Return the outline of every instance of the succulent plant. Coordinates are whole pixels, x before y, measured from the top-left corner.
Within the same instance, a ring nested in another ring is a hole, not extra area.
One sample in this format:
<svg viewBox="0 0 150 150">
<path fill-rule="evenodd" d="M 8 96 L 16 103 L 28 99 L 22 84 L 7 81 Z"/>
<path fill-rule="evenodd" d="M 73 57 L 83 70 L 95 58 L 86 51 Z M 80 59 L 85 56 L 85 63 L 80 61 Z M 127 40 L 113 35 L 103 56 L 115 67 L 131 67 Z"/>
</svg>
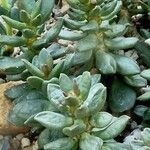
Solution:
<svg viewBox="0 0 150 150">
<path fill-rule="evenodd" d="M 64 24 L 66 27 L 80 31 L 80 32 L 75 33 L 65 30 L 60 32 L 59 37 L 64 39 L 71 40 L 78 40 L 75 45 L 76 54 L 74 58 L 74 63 L 77 64 L 83 63 L 89 61 L 94 57 L 96 66 L 102 74 L 113 74 L 118 73 L 124 75 L 132 75 L 140 73 L 140 70 L 136 63 L 131 59 L 127 57 L 117 55 L 117 51 L 123 49 L 129 49 L 133 47 L 138 40 L 137 38 L 133 37 L 128 38 L 124 37 L 125 32 L 126 34 L 128 24 L 123 24 L 120 22 L 113 21 L 117 14 L 120 10 L 122 5 L 122 1 L 118 0 L 108 1 L 99 0 L 101 1 L 83 1 L 75 0 L 77 1 L 67 0 L 70 5 L 70 10 L 68 14 L 71 18 L 64 18 Z M 125 70 L 125 66 L 130 70 Z M 130 61 L 130 63 L 126 63 L 126 61 Z M 132 68 L 131 70 L 128 68 Z"/>
<path fill-rule="evenodd" d="M 114 78 L 112 84 L 110 100 L 110 107 L 118 112 L 122 112 L 129 109 L 133 107 L 136 99 L 136 92 L 131 88 L 134 87 L 139 88 L 147 85 L 147 81 L 142 77 L 140 75 L 140 68 L 135 60 L 129 57 L 123 55 L 119 55 L 119 50 L 125 50 L 132 49 L 138 40 L 136 37 L 126 37 L 126 33 L 128 30 L 129 23 L 124 23 L 123 19 L 119 20 L 117 17 L 118 12 L 121 10 L 122 2 L 121 0 L 112 0 L 114 1 L 100 0 L 95 1 L 87 0 L 83 1 L 79 0 L 67 0 L 68 4 L 70 5 L 70 9 L 68 13 L 69 17 L 64 17 L 64 25 L 68 28 L 72 30 L 70 32 L 66 29 L 62 30 L 59 34 L 59 38 L 75 41 L 74 49 L 75 53 L 73 60 L 73 66 L 80 65 L 80 70 L 78 70 L 80 73 L 86 70 L 90 70 L 92 67 L 96 67 L 102 75 L 110 75 L 111 78 Z M 123 92 L 124 93 L 130 90 L 130 94 L 126 93 L 122 98 L 118 98 L 121 94 L 121 90 L 119 90 L 121 85 L 123 85 L 124 89 L 128 89 Z M 115 105 L 111 105 L 114 101 L 120 108 L 116 109 Z M 113 90 L 113 87 L 117 87 L 116 90 Z M 122 103 L 126 104 L 122 108 Z M 116 84 L 115 80 L 119 80 Z"/>
<path fill-rule="evenodd" d="M 47 128 L 40 134 L 38 142 L 41 149 L 50 149 L 61 150 L 59 149 L 66 150 L 77 149 L 80 147 L 81 150 L 88 149 L 99 150 L 106 146 L 110 147 L 117 142 L 114 141 L 109 143 L 107 140 L 111 140 L 117 136 L 122 132 L 126 125 L 129 119 L 129 117 L 125 115 L 118 117 L 114 117 L 110 114 L 106 112 L 101 111 L 105 103 L 106 97 L 106 88 L 99 82 L 100 78 L 99 74 L 92 75 L 88 72 L 84 72 L 83 74 L 72 80 L 67 76 L 65 74 L 61 74 L 59 78 L 59 83 L 49 83 L 47 86 L 47 95 L 49 100 L 52 104 L 58 111 L 44 111 L 39 113 L 35 115 L 34 120 Z M 27 121 L 29 124 L 30 120 Z"/>
<path fill-rule="evenodd" d="M 17 59 L 13 58 L 3 57 L 1 58 L 0 63 L 4 64 L 0 70 L 3 70 L 3 74 L 7 74 L 7 70 L 5 73 L 5 70 L 9 69 L 9 65 L 10 66 L 10 70 L 12 70 L 12 74 L 18 74 L 19 70 L 18 71 L 18 66 L 13 65 L 14 61 L 18 61 L 18 64 L 25 68 L 23 63 L 21 61 L 22 58 L 29 60 L 31 62 L 33 57 L 38 54 L 41 49 L 45 47 L 45 48 L 49 46 L 57 37 L 63 25 L 63 19 L 59 18 L 56 22 L 48 31 L 44 33 L 44 29 L 46 22 L 49 18 L 51 13 L 54 6 L 54 0 L 48 1 L 50 0 L 36 0 L 38 1 L 32 0 L 17 0 L 11 8 L 15 8 L 16 12 L 15 14 L 17 18 L 12 17 L 11 15 L 7 15 L 7 16 L 3 14 L 1 17 L 3 18 L 3 22 L 1 22 L 2 26 L 5 27 L 5 26 L 9 27 L 9 31 L 7 31 L 7 28 L 4 28 L 5 34 L 1 33 L 0 38 L 1 50 L 1 54 L 9 49 L 13 51 L 14 46 L 15 47 L 19 47 L 23 54 L 20 55 Z M 22 70 L 19 71 L 22 72 Z"/>
<path fill-rule="evenodd" d="M 106 88 L 99 82 L 102 75 L 96 74 L 92 75 L 88 72 L 84 72 L 83 74 L 73 79 L 64 74 L 60 74 L 60 78 L 53 78 L 50 80 L 45 80 L 41 81 L 36 77 L 37 80 L 32 76 L 28 78 L 27 83 L 22 83 L 11 88 L 5 91 L 5 95 L 15 103 L 15 105 L 9 115 L 9 121 L 19 126 L 27 125 L 36 128 L 42 128 L 42 126 L 46 128 L 40 135 L 38 141 L 39 145 L 41 149 L 48 149 L 50 148 L 58 150 L 67 150 L 76 149 L 80 147 L 82 149 L 96 149 L 96 150 L 114 147 L 126 148 L 128 146 L 117 142 L 112 139 L 119 135 L 124 129 L 128 123 L 129 117 L 125 115 L 118 117 L 114 117 L 110 114 L 106 112 L 102 111 L 106 98 Z"/>
<path fill-rule="evenodd" d="M 4 45 L 8 45 L 13 47 L 24 46 L 29 50 L 32 51 L 37 51 L 42 48 L 47 46 L 50 42 L 54 41 L 59 33 L 63 24 L 63 19 L 58 19 L 58 20 L 54 26 L 46 33 L 41 37 L 41 35 L 44 30 L 45 21 L 47 21 L 48 20 L 54 6 L 54 0 L 50 1 L 46 1 L 40 0 L 36 1 L 34 0 L 28 1 L 24 0 L 20 0 L 16 2 L 19 15 L 18 13 L 19 18 L 17 19 L 19 20 L 15 20 L 9 17 L 3 15 L 2 17 L 5 22 L 12 28 L 17 30 L 17 31 L 21 32 L 21 36 L 17 36 L 17 32 L 15 32 L 16 34 L 14 35 L 5 35 L 7 36 L 1 35 L 1 38 L 0 43 Z"/>
</svg>

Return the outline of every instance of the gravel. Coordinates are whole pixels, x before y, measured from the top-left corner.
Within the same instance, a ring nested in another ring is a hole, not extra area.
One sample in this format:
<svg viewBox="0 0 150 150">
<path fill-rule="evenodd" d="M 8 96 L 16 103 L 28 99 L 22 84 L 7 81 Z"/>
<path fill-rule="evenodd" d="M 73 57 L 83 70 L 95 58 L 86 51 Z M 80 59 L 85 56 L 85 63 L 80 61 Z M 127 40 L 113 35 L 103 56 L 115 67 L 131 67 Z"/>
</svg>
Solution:
<svg viewBox="0 0 150 150">
<path fill-rule="evenodd" d="M 30 141 L 30 139 L 29 139 L 27 134 L 25 135 L 23 134 L 19 134 L 15 136 L 6 136 L 0 135 L 0 150 L 38 150 L 38 143 L 35 141 Z"/>
</svg>

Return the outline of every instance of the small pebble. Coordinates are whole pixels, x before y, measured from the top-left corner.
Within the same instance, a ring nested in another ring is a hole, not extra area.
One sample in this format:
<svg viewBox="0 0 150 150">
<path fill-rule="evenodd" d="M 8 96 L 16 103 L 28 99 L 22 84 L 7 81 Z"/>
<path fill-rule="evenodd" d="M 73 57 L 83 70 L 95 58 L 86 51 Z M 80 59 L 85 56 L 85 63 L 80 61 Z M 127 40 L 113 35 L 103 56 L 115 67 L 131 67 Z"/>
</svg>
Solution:
<svg viewBox="0 0 150 150">
<path fill-rule="evenodd" d="M 20 141 L 21 141 L 24 136 L 23 134 L 19 134 L 15 137 Z"/>
<path fill-rule="evenodd" d="M 123 55 L 124 55 L 124 50 L 120 50 L 119 49 L 118 54 Z"/>
<path fill-rule="evenodd" d="M 66 40 L 60 39 L 59 38 L 58 43 L 64 46 L 69 46 L 67 45 L 72 44 L 72 42 Z"/>
<path fill-rule="evenodd" d="M 132 50 L 130 51 L 125 52 L 125 56 L 130 57 L 135 60 L 139 59 L 138 58 L 137 52 Z"/>
<path fill-rule="evenodd" d="M 30 144 L 31 144 L 29 139 L 27 138 L 22 138 L 21 143 L 21 147 L 24 148 L 30 146 Z"/>
<path fill-rule="evenodd" d="M 130 57 L 132 56 L 133 52 L 134 51 L 127 51 L 126 53 L 125 51 L 125 56 Z"/>
<path fill-rule="evenodd" d="M 135 60 L 137 60 L 139 57 L 136 51 L 134 51 L 133 55 L 131 57 Z"/>
</svg>

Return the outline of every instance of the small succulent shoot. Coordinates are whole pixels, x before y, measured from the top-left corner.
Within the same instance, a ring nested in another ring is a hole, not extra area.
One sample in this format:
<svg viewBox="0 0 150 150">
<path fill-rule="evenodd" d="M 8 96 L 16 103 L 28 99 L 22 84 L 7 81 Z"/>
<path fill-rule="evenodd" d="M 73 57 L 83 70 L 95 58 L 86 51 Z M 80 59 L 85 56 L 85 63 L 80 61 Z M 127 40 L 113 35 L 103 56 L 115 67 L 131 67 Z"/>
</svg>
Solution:
<svg viewBox="0 0 150 150">
<path fill-rule="evenodd" d="M 149 122 L 150 124 L 150 116 L 149 118 L 150 114 L 150 107 L 142 105 L 137 105 L 134 110 L 134 112 L 137 116 L 141 118 L 142 120 L 141 119 L 142 123 L 141 121 L 142 126 L 146 127 L 150 127 Z"/>
<path fill-rule="evenodd" d="M 141 133 L 141 134 L 138 140 L 135 140 L 131 141 L 130 146 L 131 144 L 131 150 L 141 149 L 148 150 L 150 149 L 150 128 L 145 128 Z"/>
<path fill-rule="evenodd" d="M 44 31 L 44 26 L 46 21 L 48 20 L 54 6 L 54 0 L 48 1 L 50 0 L 36 0 L 38 1 L 32 0 L 19 0 L 13 5 L 15 6 L 17 5 L 18 14 L 15 14 L 19 16 L 17 20 L 8 16 L 2 15 L 2 17 L 6 24 L 10 26 L 12 29 L 16 29 L 11 33 L 13 34 L 5 35 L 0 35 L 0 43 L 5 46 L 18 47 L 26 47 L 27 49 L 28 50 L 33 52 L 34 53 L 38 52 L 41 48 L 46 47 L 49 43 L 54 41 L 59 33 L 62 27 L 63 23 L 63 19 L 58 19 L 56 23 L 50 29 L 50 30 L 45 33 L 41 36 L 41 35 Z M 20 33 L 20 36 L 17 35 Z"/>
<path fill-rule="evenodd" d="M 114 138 L 120 134 L 124 129 L 129 119 L 129 117 L 125 115 L 118 117 L 114 117 L 110 114 L 106 112 L 101 112 L 106 100 L 106 88 L 103 84 L 99 83 L 100 77 L 101 76 L 97 74 L 91 76 L 89 72 L 85 72 L 76 78 L 70 79 L 66 74 L 60 74 L 59 83 L 49 83 L 47 86 L 47 94 L 48 98 L 51 103 L 58 111 L 45 111 L 38 113 L 33 119 L 42 125 L 49 130 L 50 133 L 54 131 L 59 133 L 56 135 L 63 135 L 57 138 L 50 137 L 54 140 L 48 140 L 43 146 L 43 138 L 45 141 L 46 132 L 40 136 L 39 135 L 39 144 L 42 143 L 39 148 L 44 149 L 67 150 L 76 149 L 81 148 L 79 149 L 85 150 L 89 149 L 98 150 L 102 149 L 103 145 L 106 141 Z"/>
<path fill-rule="evenodd" d="M 71 65 L 72 57 L 72 55 L 68 55 L 65 60 L 60 60 L 57 64 L 53 64 L 56 62 L 54 62 L 52 57 L 48 51 L 48 50 L 44 48 L 40 51 L 39 55 L 36 55 L 33 59 L 31 64 L 28 60 L 24 59 L 22 59 L 27 70 L 31 75 L 32 76 L 27 79 L 29 81 L 34 78 L 35 80 L 39 78 L 39 79 L 44 80 L 49 80 L 54 77 L 59 77 L 60 73 L 62 72 L 66 72 L 66 69 L 69 69 Z M 33 82 L 34 84 L 34 81 Z"/>
<path fill-rule="evenodd" d="M 137 99 L 141 101 L 149 101 L 150 99 L 150 90 L 149 89 L 145 91 L 146 92 L 137 98 Z M 149 81 L 150 79 L 150 69 L 148 69 L 143 71 L 142 70 L 141 75 L 142 77 Z"/>
<path fill-rule="evenodd" d="M 81 32 L 74 33 L 73 31 L 61 31 L 59 35 L 60 38 L 71 40 L 77 40 L 75 47 L 76 54 L 74 58 L 74 64 L 84 63 L 91 60 L 94 57 L 97 69 L 103 74 L 113 74 L 118 73 L 124 75 L 134 75 L 140 73 L 140 69 L 135 61 L 125 56 L 121 56 L 117 54 L 117 50 L 128 49 L 132 48 L 138 40 L 136 37 L 124 37 L 124 34 L 128 31 L 127 28 L 129 24 L 122 24 L 121 21 L 117 22 L 113 21 L 117 14 L 120 10 L 122 5 L 122 0 L 104 1 L 103 0 L 97 1 L 91 1 L 89 0 L 85 1 L 75 0 L 77 1 L 69 0 L 67 1 L 70 6 L 70 10 L 68 14 L 70 18 L 64 18 L 64 24 L 67 28 L 74 29 Z M 127 68 L 130 70 L 127 73 L 124 69 Z M 78 33 L 78 39 L 76 38 Z M 125 63 L 129 61 L 131 63 Z M 121 64 L 127 64 L 125 66 Z M 131 71 L 129 68 L 133 68 L 131 69 Z"/>
</svg>

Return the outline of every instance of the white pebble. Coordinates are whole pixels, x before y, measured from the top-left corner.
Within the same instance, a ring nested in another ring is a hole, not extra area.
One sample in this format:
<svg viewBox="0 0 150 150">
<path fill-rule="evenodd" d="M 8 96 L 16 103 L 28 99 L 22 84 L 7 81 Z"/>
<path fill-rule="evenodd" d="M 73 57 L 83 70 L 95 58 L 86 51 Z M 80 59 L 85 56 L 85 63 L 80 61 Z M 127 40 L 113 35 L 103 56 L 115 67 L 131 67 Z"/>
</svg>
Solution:
<svg viewBox="0 0 150 150">
<path fill-rule="evenodd" d="M 21 147 L 24 148 L 30 146 L 30 140 L 27 138 L 22 138 L 21 143 Z"/>
<path fill-rule="evenodd" d="M 15 137 L 20 141 L 21 141 L 24 136 L 23 134 L 19 134 Z"/>
</svg>

